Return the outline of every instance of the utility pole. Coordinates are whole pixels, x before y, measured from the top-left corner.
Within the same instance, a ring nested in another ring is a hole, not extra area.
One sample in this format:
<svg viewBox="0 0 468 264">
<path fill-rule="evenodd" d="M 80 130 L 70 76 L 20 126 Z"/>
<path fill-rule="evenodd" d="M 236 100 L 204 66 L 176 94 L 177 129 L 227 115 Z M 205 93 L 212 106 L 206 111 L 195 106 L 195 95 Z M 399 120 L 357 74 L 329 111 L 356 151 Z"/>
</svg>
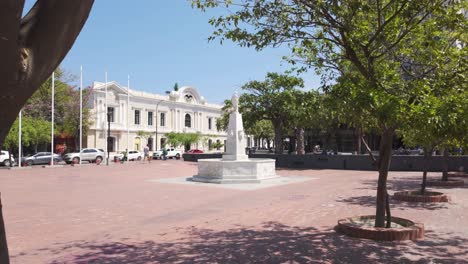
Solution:
<svg viewBox="0 0 468 264">
<path fill-rule="evenodd" d="M 109 163 L 109 159 L 110 155 L 109 151 L 110 147 L 109 140 L 110 142 L 110 125 L 111 121 L 110 119 L 111 115 L 108 111 L 107 113 L 108 126 L 107 133 L 107 155 L 106 164 L 108 167 Z"/>
</svg>

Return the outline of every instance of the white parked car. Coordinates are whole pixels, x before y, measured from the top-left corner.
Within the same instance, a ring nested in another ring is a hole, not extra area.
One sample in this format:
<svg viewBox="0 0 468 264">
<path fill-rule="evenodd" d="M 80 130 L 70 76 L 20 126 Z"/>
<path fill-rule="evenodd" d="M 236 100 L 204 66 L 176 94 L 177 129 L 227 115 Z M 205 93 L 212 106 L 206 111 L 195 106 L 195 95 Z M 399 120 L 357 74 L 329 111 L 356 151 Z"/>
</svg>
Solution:
<svg viewBox="0 0 468 264">
<path fill-rule="evenodd" d="M 86 149 L 82 149 L 81 154 L 80 156 L 80 152 L 69 153 L 64 155 L 64 159 L 66 163 L 73 163 L 71 162 L 77 163 L 81 160 L 84 161 L 95 162 L 99 162 L 99 163 L 104 159 L 105 155 L 105 154 L 104 150 L 95 148 L 84 148 Z"/>
<path fill-rule="evenodd" d="M 143 158 L 143 154 L 141 152 L 137 151 L 129 151 L 127 157 L 128 160 L 130 161 L 141 160 Z M 123 152 L 119 152 L 118 154 L 114 155 L 114 160 L 122 160 L 124 159 L 124 155 Z"/>
<path fill-rule="evenodd" d="M 173 158 L 180 159 L 180 158 L 182 155 L 182 151 L 174 149 L 175 148 L 167 148 L 167 153 L 166 157 L 169 158 Z M 162 157 L 163 150 L 161 148 L 160 150 L 153 152 L 153 159 L 161 159 Z"/>
<path fill-rule="evenodd" d="M 6 166 L 10 166 L 10 164 L 14 165 L 15 163 L 15 161 L 12 155 L 11 158 L 11 162 L 10 160 L 10 156 L 9 151 L 1 150 L 0 155 L 0 164 Z"/>
</svg>

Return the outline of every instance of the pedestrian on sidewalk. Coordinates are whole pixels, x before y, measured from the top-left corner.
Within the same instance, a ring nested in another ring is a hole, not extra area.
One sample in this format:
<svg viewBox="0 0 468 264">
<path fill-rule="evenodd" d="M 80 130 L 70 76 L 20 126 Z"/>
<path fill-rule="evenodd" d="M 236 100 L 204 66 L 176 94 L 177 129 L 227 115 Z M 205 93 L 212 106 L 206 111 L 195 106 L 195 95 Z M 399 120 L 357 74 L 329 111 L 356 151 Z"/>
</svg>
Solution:
<svg viewBox="0 0 468 264">
<path fill-rule="evenodd" d="M 147 144 L 144 148 L 144 157 L 143 162 L 144 164 L 145 160 L 149 161 L 147 162 L 150 163 L 149 152 L 149 147 Z"/>
<path fill-rule="evenodd" d="M 168 152 L 166 148 L 163 148 L 162 155 L 164 161 L 165 159 L 166 161 L 167 157 Z"/>
</svg>

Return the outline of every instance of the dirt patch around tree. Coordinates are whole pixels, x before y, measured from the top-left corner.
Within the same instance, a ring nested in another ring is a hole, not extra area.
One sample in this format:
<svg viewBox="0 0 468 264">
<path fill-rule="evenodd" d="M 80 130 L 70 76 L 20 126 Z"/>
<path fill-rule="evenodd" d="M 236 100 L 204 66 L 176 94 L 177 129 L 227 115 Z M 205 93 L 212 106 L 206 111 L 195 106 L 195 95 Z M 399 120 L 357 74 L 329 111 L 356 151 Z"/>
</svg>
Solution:
<svg viewBox="0 0 468 264">
<path fill-rule="evenodd" d="M 450 201 L 450 197 L 444 193 L 431 191 L 427 191 L 423 194 L 418 190 L 416 191 L 409 191 L 395 192 L 392 198 L 399 201 L 414 202 L 433 203 L 444 202 L 448 202 Z"/>
<path fill-rule="evenodd" d="M 390 228 L 378 228 L 374 227 L 375 216 L 371 215 L 359 216 L 339 220 L 336 229 L 339 232 L 352 237 L 370 239 L 380 241 L 390 241 L 413 240 L 422 239 L 424 236 L 424 225 L 420 223 L 416 223 L 407 219 L 396 217 L 391 218 L 392 223 Z"/>
</svg>

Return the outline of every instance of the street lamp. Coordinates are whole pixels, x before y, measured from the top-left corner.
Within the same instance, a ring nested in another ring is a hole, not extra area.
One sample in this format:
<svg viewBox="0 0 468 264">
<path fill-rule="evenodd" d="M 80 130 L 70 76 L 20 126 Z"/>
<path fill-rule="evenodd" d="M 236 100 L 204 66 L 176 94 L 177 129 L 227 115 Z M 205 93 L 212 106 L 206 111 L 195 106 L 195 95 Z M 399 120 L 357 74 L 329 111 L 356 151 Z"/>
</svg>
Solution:
<svg viewBox="0 0 468 264">
<path fill-rule="evenodd" d="M 111 115 L 111 114 L 108 110 L 107 112 L 107 119 L 108 123 L 107 134 L 107 156 L 106 163 L 107 167 L 109 165 L 109 161 L 110 153 L 109 154 L 110 146 L 110 125 L 111 119 L 110 121 Z"/>
</svg>

